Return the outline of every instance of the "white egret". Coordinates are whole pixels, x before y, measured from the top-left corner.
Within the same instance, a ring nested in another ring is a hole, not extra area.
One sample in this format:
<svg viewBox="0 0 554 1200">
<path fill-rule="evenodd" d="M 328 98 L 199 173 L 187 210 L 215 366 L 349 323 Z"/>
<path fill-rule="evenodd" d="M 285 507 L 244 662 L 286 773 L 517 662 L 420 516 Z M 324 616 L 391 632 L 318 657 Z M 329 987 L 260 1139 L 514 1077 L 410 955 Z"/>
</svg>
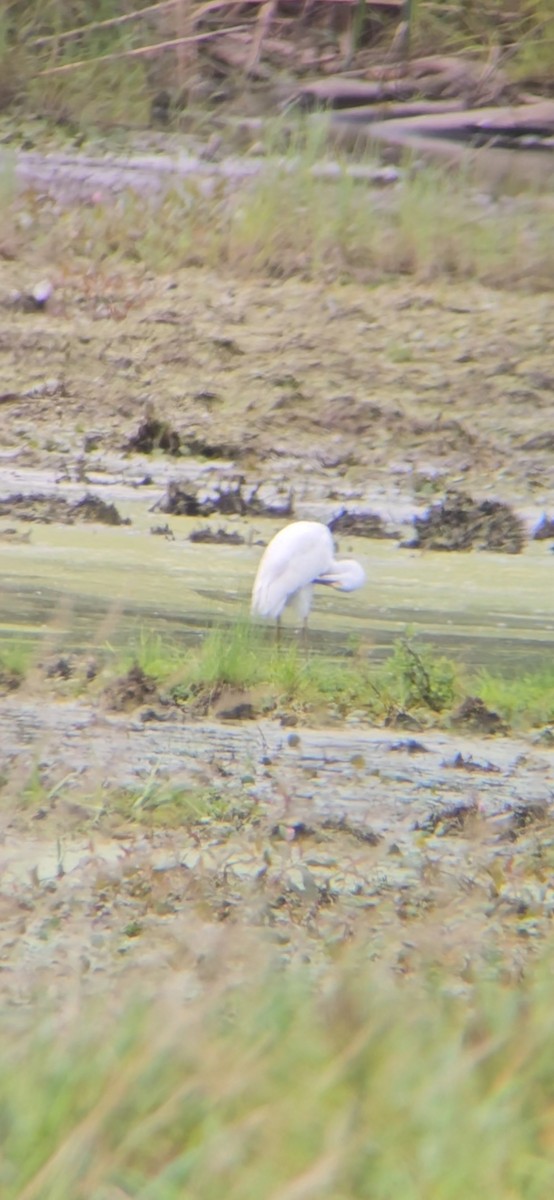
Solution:
<svg viewBox="0 0 554 1200">
<path fill-rule="evenodd" d="M 334 556 L 333 537 L 327 525 L 313 521 L 299 521 L 288 525 L 278 532 L 266 548 L 259 565 L 252 593 L 252 613 L 262 617 L 276 619 L 279 633 L 281 615 L 287 605 L 294 603 L 305 630 L 312 601 L 313 585 L 318 583 L 349 592 L 361 587 L 365 582 L 365 572 L 356 560 L 337 561 Z"/>
</svg>

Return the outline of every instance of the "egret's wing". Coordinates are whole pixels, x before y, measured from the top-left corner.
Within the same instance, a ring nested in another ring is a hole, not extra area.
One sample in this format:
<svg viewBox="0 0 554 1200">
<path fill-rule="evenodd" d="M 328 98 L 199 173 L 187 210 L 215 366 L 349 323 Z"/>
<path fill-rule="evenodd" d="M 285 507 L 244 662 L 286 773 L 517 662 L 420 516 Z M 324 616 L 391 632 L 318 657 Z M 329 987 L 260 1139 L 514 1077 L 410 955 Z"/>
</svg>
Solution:
<svg viewBox="0 0 554 1200">
<path fill-rule="evenodd" d="M 332 538 L 328 529 L 315 523 L 299 522 L 280 531 L 267 547 L 260 563 L 253 590 L 252 611 L 264 617 L 278 618 L 286 605 L 299 590 L 306 587 L 332 567 Z"/>
</svg>

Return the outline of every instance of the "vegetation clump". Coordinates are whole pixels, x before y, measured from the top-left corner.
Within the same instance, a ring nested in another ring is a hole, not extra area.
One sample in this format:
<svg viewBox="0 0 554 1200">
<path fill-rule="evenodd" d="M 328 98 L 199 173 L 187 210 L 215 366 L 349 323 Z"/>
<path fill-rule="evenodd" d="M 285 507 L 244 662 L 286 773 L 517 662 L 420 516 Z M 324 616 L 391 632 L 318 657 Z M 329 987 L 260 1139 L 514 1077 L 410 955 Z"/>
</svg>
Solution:
<svg viewBox="0 0 554 1200">
<path fill-rule="evenodd" d="M 444 500 L 431 506 L 423 516 L 416 516 L 414 520 L 416 536 L 408 545 L 412 547 L 436 550 L 459 551 L 478 549 L 514 554 L 520 553 L 525 544 L 525 531 L 523 522 L 508 504 L 495 500 L 474 501 L 468 494 L 450 491 Z"/>
</svg>

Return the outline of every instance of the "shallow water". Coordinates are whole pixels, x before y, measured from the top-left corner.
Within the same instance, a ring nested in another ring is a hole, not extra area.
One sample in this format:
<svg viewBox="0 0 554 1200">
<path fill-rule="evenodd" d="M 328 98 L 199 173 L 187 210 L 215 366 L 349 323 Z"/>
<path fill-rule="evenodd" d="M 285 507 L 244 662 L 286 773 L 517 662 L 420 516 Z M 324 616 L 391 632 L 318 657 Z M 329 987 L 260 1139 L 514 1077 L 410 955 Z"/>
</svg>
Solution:
<svg viewBox="0 0 554 1200">
<path fill-rule="evenodd" d="M 248 611 L 249 592 L 263 545 L 281 523 L 214 518 L 213 526 L 239 530 L 247 540 L 243 546 L 197 545 L 186 540 L 199 521 L 180 517 L 167 519 L 176 540 L 150 534 L 150 526 L 160 522 L 133 504 L 133 526 L 113 528 L 98 526 L 20 525 L 19 529 L 32 531 L 30 543 L 1 542 L 0 640 L 16 636 L 40 639 L 50 630 L 60 648 L 92 648 L 109 642 L 126 643 L 141 629 L 187 641 L 215 622 L 229 622 Z M 437 649 L 470 665 L 483 665 L 512 672 L 538 667 L 554 643 L 554 563 L 546 543 L 531 543 L 521 556 L 483 553 L 447 554 L 402 550 L 394 542 L 340 538 L 340 554 L 361 560 L 369 578 L 366 588 L 349 596 L 318 588 L 310 620 L 313 645 L 336 653 L 347 650 L 353 636 L 378 657 L 409 627 L 435 645 Z"/>
</svg>

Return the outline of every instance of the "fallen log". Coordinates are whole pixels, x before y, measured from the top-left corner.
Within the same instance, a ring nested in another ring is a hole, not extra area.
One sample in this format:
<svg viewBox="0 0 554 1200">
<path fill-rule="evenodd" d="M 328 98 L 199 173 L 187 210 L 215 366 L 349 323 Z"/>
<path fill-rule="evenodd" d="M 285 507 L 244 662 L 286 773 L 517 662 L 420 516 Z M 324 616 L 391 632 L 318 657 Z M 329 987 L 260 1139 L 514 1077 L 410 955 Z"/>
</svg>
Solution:
<svg viewBox="0 0 554 1200">
<path fill-rule="evenodd" d="M 550 184 L 554 178 L 554 151 L 548 146 L 543 151 L 530 148 L 510 149 L 492 144 L 477 146 L 471 140 L 476 132 L 489 135 L 491 141 L 507 128 L 519 130 L 522 136 L 531 132 L 538 126 L 544 129 L 554 128 L 554 101 L 544 101 L 540 105 L 516 106 L 502 110 L 491 108 L 413 117 L 402 120 L 386 120 L 370 123 L 364 128 L 360 123 L 353 126 L 334 118 L 332 124 L 333 139 L 351 144 L 354 129 L 357 146 L 364 138 L 369 146 L 378 142 L 413 152 L 427 158 L 437 159 L 450 166 L 468 168 L 474 176 L 486 179 L 495 185 L 512 184 L 544 186 Z M 533 112 L 534 107 L 541 112 Z"/>
<path fill-rule="evenodd" d="M 428 56 L 408 62 L 381 64 L 365 70 L 363 79 L 337 73 L 326 78 L 306 82 L 285 98 L 302 106 L 319 105 L 337 108 L 376 103 L 390 99 L 407 100 L 414 98 L 436 98 L 471 97 L 471 108 L 478 102 L 490 103 L 513 96 L 503 74 L 495 66 L 476 60 L 443 56 Z"/>
<path fill-rule="evenodd" d="M 420 85 L 408 79 L 399 79 L 387 81 L 365 81 L 336 76 L 332 76 L 326 79 L 314 81 L 303 86 L 287 96 L 289 103 L 303 108 L 319 106 L 323 107 L 342 108 L 360 104 L 370 104 L 386 100 L 407 100 L 421 93 Z"/>
<path fill-rule="evenodd" d="M 364 125 L 372 122 L 399 119 L 405 119 L 417 116 L 432 116 L 437 114 L 456 113 L 464 111 L 464 102 L 460 98 L 434 101 L 429 100 L 398 102 L 389 102 L 338 109 L 333 116 L 333 127 L 338 123 L 347 123 L 351 125 Z"/>
<path fill-rule="evenodd" d="M 430 115 L 413 116 L 402 122 L 395 121 L 394 125 L 399 128 L 403 127 L 408 135 L 417 134 L 437 137 L 454 138 L 466 137 L 469 141 L 473 133 L 479 133 L 484 136 L 502 133 L 520 136 L 527 134 L 535 134 L 545 137 L 554 136 L 554 100 L 544 100 L 537 104 L 465 109 L 459 112 L 440 112 L 436 110 Z"/>
</svg>

